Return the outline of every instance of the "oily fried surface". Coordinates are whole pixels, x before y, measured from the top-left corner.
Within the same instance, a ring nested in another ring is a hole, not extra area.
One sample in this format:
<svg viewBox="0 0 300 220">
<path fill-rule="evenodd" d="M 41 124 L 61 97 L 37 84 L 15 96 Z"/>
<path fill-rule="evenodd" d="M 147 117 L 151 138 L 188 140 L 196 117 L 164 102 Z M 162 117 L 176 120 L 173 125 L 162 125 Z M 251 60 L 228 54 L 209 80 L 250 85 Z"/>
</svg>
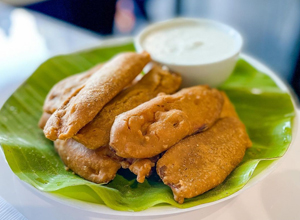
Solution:
<svg viewBox="0 0 300 220">
<path fill-rule="evenodd" d="M 54 142 L 55 148 L 65 165 L 77 174 L 86 179 L 93 182 L 98 183 L 107 183 L 113 179 L 120 168 L 120 159 L 107 147 L 100 148 L 96 150 L 92 150 L 87 148 L 81 144 L 72 139 L 66 140 L 57 140 Z"/>
<path fill-rule="evenodd" d="M 45 127 L 46 123 L 52 114 L 58 108 L 66 101 L 75 94 L 83 87 L 85 83 L 89 78 L 89 77 L 102 67 L 103 64 L 99 64 L 97 65 L 86 72 L 73 75 L 64 79 L 60 81 L 52 87 L 52 88 L 48 94 L 44 102 L 43 109 L 43 113 L 39 121 L 38 126 L 42 129 Z"/>
<path fill-rule="evenodd" d="M 196 86 L 189 88 L 183 89 L 177 93 L 172 95 L 161 95 L 139 106 L 116 117 L 116 118 L 111 130 L 110 141 L 110 146 L 115 150 L 117 155 L 126 158 L 150 158 L 166 150 L 186 136 L 202 131 L 210 127 L 219 117 L 223 104 L 223 98 L 218 90 L 209 88 L 208 86 Z"/>
<path fill-rule="evenodd" d="M 244 156 L 246 148 L 249 147 L 250 140 L 243 124 L 238 118 L 232 117 L 227 117 L 217 121 L 211 128 L 204 132 L 189 137 L 181 141 L 168 150 L 157 163 L 156 171 L 166 185 L 170 186 L 173 192 L 175 200 L 180 203 L 184 203 L 184 198 L 191 198 L 201 194 L 213 188 L 223 182 L 225 179 L 242 160 Z"/>
<path fill-rule="evenodd" d="M 131 164 L 129 168 L 131 172 L 137 175 L 137 180 L 139 183 L 143 183 L 145 179 L 146 176 L 147 178 L 150 174 L 152 167 L 156 166 L 155 165 L 150 159 L 137 159 L 132 165 Z"/>
<path fill-rule="evenodd" d="M 228 97 L 225 92 L 221 91 L 222 97 L 223 95 L 224 102 L 222 110 L 220 116 L 220 118 L 229 117 L 234 117 L 239 118 L 237 112 L 236 114 L 235 108 Z"/>
<path fill-rule="evenodd" d="M 107 183 L 112 180 L 113 180 L 117 172 L 121 167 L 125 169 L 129 169 L 133 173 L 137 175 L 137 182 L 143 183 L 146 177 L 147 177 L 151 174 L 152 168 L 160 157 L 156 157 L 144 159 L 137 159 L 131 158 L 127 159 L 119 157 L 107 146 L 94 150 L 86 148 L 85 146 L 77 142 L 73 139 L 69 139 L 67 140 L 55 140 L 54 145 L 56 150 L 67 168 L 72 170 L 73 172 L 86 179 L 93 182 L 98 183 Z"/>
<path fill-rule="evenodd" d="M 44 127 L 44 133 L 46 137 L 52 140 L 61 139 L 67 139 L 72 137 L 84 126 L 93 119 L 102 108 L 127 85 L 141 72 L 143 68 L 150 60 L 150 55 L 146 52 L 139 54 L 131 52 L 123 53 L 116 56 L 105 64 L 86 81 L 85 85 L 82 89 L 78 89 L 77 93 L 64 102 L 62 106 L 57 109 L 51 116 Z"/>
<path fill-rule="evenodd" d="M 111 127 L 113 123 L 116 116 L 122 113 L 132 109 L 145 102 L 153 98 L 162 92 L 169 94 L 175 92 L 179 87 L 181 83 L 181 78 L 179 75 L 171 73 L 167 70 L 163 70 L 160 66 L 154 66 L 142 79 L 135 84 L 122 91 L 103 108 L 92 121 L 82 128 L 73 138 L 77 141 L 83 144 L 87 147 L 91 149 L 95 149 L 102 146 L 106 146 L 109 144 L 110 134 Z"/>
<path fill-rule="evenodd" d="M 98 65 L 94 67 L 86 72 L 73 75 L 64 79 L 60 81 L 52 87 L 45 100 L 43 108 L 44 112 L 51 114 L 55 112 L 57 108 L 58 108 L 70 97 L 77 93 L 84 85 L 85 83 L 90 77 L 92 75 L 101 68 L 103 64 L 98 64 Z"/>
<path fill-rule="evenodd" d="M 228 97 L 225 92 L 221 91 L 221 93 L 224 99 L 224 102 L 222 110 L 220 116 L 220 118 L 233 117 L 239 119 L 239 117 L 235 109 L 234 105 L 233 105 Z M 247 140 L 247 145 L 248 147 L 252 146 L 252 143 L 250 139 L 248 137 Z"/>
<path fill-rule="evenodd" d="M 141 159 L 133 159 L 131 162 L 130 166 L 128 167 L 131 172 L 137 175 L 137 180 L 139 183 L 143 183 L 146 177 L 149 177 L 151 174 L 152 169 L 159 158 L 159 156 L 154 156 L 156 157 Z M 130 161 L 130 159 L 126 159 L 126 161 Z"/>
</svg>

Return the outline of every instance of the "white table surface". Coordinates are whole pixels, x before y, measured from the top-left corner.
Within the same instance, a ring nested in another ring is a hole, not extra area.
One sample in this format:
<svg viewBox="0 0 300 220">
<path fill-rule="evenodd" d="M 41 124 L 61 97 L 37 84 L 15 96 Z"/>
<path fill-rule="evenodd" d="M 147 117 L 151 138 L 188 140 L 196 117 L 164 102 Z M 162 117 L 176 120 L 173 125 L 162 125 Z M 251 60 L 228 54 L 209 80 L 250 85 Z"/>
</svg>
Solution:
<svg viewBox="0 0 300 220">
<path fill-rule="evenodd" d="M 3 56 L 5 50 L 0 50 L 0 107 L 5 101 L 20 84 L 46 59 L 56 54 L 67 53 L 88 47 L 99 45 L 103 42 L 99 36 L 87 31 L 64 23 L 51 18 L 34 13 L 21 9 L 12 9 L 5 6 L 0 3 L 0 13 L 7 12 L 12 22 L 9 36 L 5 35 L 0 26 L 0 48 L 5 48 L 7 53 Z M 239 196 L 216 205 L 185 213 L 173 215 L 157 217 L 151 217 L 147 219 L 195 219 L 216 220 L 220 219 L 225 220 L 249 220 L 264 219 L 281 220 L 285 219 L 292 220 L 300 220 L 300 131 L 298 131 L 295 140 L 293 144 L 272 173 L 263 180 L 244 192 Z M 52 200 L 41 195 L 34 193 L 32 188 L 20 181 L 12 172 L 7 164 L 1 150 L 0 161 L 0 196 L 24 215 L 28 220 L 56 220 L 71 219 L 141 219 L 141 217 L 126 217 L 102 215 L 97 213 L 87 212 L 65 205 L 54 205 Z M 27 37 L 19 38 L 16 36 L 24 31 L 24 23 L 26 27 Z M 9 60 L 15 57 L 20 61 L 9 65 Z M 40 47 L 33 46 L 36 42 Z M 11 49 L 15 53 L 8 53 Z M 14 33 L 18 34 L 13 37 Z M 21 45 L 16 47 L 13 45 Z"/>
</svg>

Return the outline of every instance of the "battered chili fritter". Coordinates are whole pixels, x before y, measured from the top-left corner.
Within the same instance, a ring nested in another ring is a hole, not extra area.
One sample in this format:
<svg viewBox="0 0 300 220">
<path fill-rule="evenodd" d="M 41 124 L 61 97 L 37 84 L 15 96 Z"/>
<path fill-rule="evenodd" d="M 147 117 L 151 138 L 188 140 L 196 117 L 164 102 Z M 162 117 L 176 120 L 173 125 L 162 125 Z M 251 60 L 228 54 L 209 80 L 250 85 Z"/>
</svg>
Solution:
<svg viewBox="0 0 300 220">
<path fill-rule="evenodd" d="M 92 150 L 87 148 L 83 145 L 79 143 L 72 139 L 66 140 L 57 140 L 54 142 L 55 148 L 65 165 L 77 174 L 82 177 L 90 181 L 97 183 L 107 183 L 112 180 L 115 176 L 117 172 L 121 167 L 120 161 L 123 160 L 118 157 L 107 147 L 100 148 L 96 150 Z"/>
<path fill-rule="evenodd" d="M 150 60 L 149 54 L 145 52 L 141 54 L 133 53 L 125 53 L 117 56 L 104 65 L 99 65 L 85 73 L 75 75 L 62 80 L 53 87 L 46 98 L 43 109 L 44 111 L 39 123 L 47 138 L 54 140 L 55 148 L 66 166 L 80 176 L 90 181 L 103 184 L 113 180 L 120 168 L 128 169 L 137 176 L 137 181 L 142 183 L 155 169 L 164 183 L 171 187 L 176 201 L 183 204 L 185 198 L 191 198 L 207 191 L 222 183 L 235 167 L 241 162 L 247 148 L 252 145 L 243 124 L 239 119 L 234 107 L 225 93 L 202 85 L 186 88 L 172 95 L 167 95 L 177 91 L 181 83 L 181 77 L 177 74 L 172 73 L 157 65 L 139 81 L 133 80 Z"/>
<path fill-rule="evenodd" d="M 44 128 L 44 133 L 47 138 L 51 140 L 61 139 L 64 140 L 72 137 L 84 126 L 93 119 L 104 106 L 106 104 L 113 98 L 126 86 L 131 83 L 136 76 L 141 72 L 144 67 L 150 60 L 150 56 L 148 53 L 144 52 L 140 54 L 131 52 L 123 53 L 116 56 L 105 64 L 87 80 L 83 88 L 79 89 L 74 95 L 64 102 L 62 106 L 53 113 L 47 122 Z"/>
<path fill-rule="evenodd" d="M 47 113 L 52 114 L 56 111 L 56 109 L 60 107 L 68 98 L 73 96 L 78 93 L 78 90 L 82 89 L 87 80 L 96 72 L 101 68 L 103 64 L 99 64 L 97 65 L 86 72 L 73 75 L 66 78 L 60 81 L 52 87 L 45 100 L 43 108 L 43 111 Z"/>
<path fill-rule="evenodd" d="M 201 194 L 215 187 L 224 181 L 227 176 L 234 170 L 243 159 L 246 149 L 251 146 L 251 142 L 248 136 L 244 125 L 238 118 L 232 117 L 226 117 L 217 121 L 216 124 L 203 133 L 196 134 L 184 139 L 175 145 L 164 154 L 161 159 L 158 160 L 156 169 L 158 174 L 166 185 L 170 186 L 173 192 L 175 200 L 179 203 L 183 203 L 185 198 L 191 198 Z"/>
<path fill-rule="evenodd" d="M 43 113 L 38 124 L 38 126 L 43 130 L 47 122 L 50 117 L 56 110 L 58 108 L 66 101 L 75 94 L 83 87 L 85 83 L 89 78 L 89 77 L 102 67 L 103 64 L 98 64 L 86 72 L 73 75 L 66 78 L 60 81 L 52 87 L 52 88 L 48 94 L 44 102 L 43 109 Z"/>
<path fill-rule="evenodd" d="M 110 135 L 110 131 L 114 121 L 115 117 L 122 113 L 132 109 L 145 102 L 148 101 L 156 96 L 160 93 L 164 93 L 169 94 L 173 93 L 177 91 L 181 83 L 181 77 L 177 74 L 164 70 L 159 66 L 153 66 L 153 68 L 139 81 L 134 85 L 129 87 L 121 92 L 104 107 L 97 115 L 94 119 L 80 130 L 73 138 L 77 141 L 83 144 L 87 147 L 91 149 L 95 149 L 99 147 L 106 146 L 109 144 Z"/>
<path fill-rule="evenodd" d="M 119 157 L 112 151 L 108 148 L 108 143 L 100 149 L 92 150 L 81 144 L 75 141 L 65 141 L 57 140 L 55 143 L 56 149 L 64 163 L 68 167 L 76 173 L 84 178 L 97 183 L 106 183 L 113 179 L 120 166 L 129 170 L 137 175 L 137 181 L 141 183 L 150 175 L 152 169 L 158 159 L 158 157 L 143 159 L 143 160 L 131 158 L 127 159 Z M 181 81 L 181 77 L 176 74 L 163 69 L 159 66 L 154 66 L 150 72 L 144 76 L 141 80 L 137 82 L 123 91 L 114 99 L 108 104 L 104 108 L 107 114 L 103 117 L 101 117 L 104 121 L 107 119 L 113 123 L 113 115 L 117 110 L 121 113 L 124 111 L 124 105 L 128 108 L 132 105 L 136 105 L 144 99 L 149 99 L 161 92 L 171 93 L 175 91 L 179 88 Z M 56 93 L 58 96 L 66 94 L 66 90 L 75 84 L 74 78 L 68 77 L 69 81 L 65 83 L 70 86 L 66 87 L 60 86 Z M 45 123 L 51 115 L 51 114 L 44 112 L 40 120 L 40 127 L 42 127 L 41 123 Z M 45 105 L 48 105 L 49 99 L 45 99 Z M 59 102 L 51 102 L 54 106 L 59 104 Z M 105 175 L 110 166 L 113 168 Z M 108 135 L 109 133 L 110 127 L 108 127 Z M 94 138 L 102 137 L 99 133 L 99 136 Z M 101 120 L 97 122 L 101 124 Z M 107 142 L 109 142 L 109 134 L 108 138 Z M 108 116 L 110 112 L 112 115 Z"/>
<path fill-rule="evenodd" d="M 119 157 L 111 150 L 107 146 L 93 150 L 88 148 L 72 139 L 66 140 L 55 140 L 54 145 L 56 150 L 66 167 L 85 179 L 100 184 L 107 183 L 114 179 L 118 170 L 121 168 L 128 169 L 133 173 L 137 175 L 137 182 L 143 183 L 146 177 L 148 177 L 151 173 L 152 167 L 154 167 L 158 157 L 151 158 L 145 159 L 127 159 Z"/>
<path fill-rule="evenodd" d="M 212 126 L 215 121 L 219 118 L 223 104 L 223 97 L 218 90 L 209 88 L 208 86 L 197 86 L 184 89 L 173 95 L 161 95 L 131 110 L 117 116 L 111 129 L 110 142 L 110 146 L 115 150 L 117 155 L 126 158 L 149 158 L 155 156 L 164 151 L 165 151 L 185 137 L 195 133 L 201 132 Z"/>
</svg>

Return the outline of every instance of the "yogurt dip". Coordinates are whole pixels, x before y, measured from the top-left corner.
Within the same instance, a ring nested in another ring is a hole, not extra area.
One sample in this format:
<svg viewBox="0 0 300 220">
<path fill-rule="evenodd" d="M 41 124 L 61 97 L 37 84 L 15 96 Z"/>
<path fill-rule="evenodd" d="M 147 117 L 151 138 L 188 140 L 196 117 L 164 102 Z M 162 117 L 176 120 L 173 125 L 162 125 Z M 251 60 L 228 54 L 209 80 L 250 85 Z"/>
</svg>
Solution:
<svg viewBox="0 0 300 220">
<path fill-rule="evenodd" d="M 188 65 L 208 63 L 223 59 L 229 56 L 236 50 L 237 44 L 233 36 L 221 30 L 217 27 L 203 23 L 198 23 L 196 22 L 187 24 L 183 23 L 177 25 L 173 25 L 165 28 L 160 28 L 148 34 L 142 41 L 143 48 L 150 53 L 152 57 L 163 62 L 180 65 L 184 64 Z"/>
<path fill-rule="evenodd" d="M 171 70 L 180 73 L 183 79 L 183 87 L 201 84 L 207 84 L 213 87 L 220 85 L 229 77 L 233 70 L 240 53 L 243 41 L 241 36 L 237 31 L 230 27 L 221 23 L 211 20 L 203 19 L 181 18 L 174 19 L 162 22 L 151 25 L 142 31 L 135 39 L 135 46 L 137 51 L 140 52 L 144 50 L 150 53 L 152 60 L 166 66 Z"/>
</svg>

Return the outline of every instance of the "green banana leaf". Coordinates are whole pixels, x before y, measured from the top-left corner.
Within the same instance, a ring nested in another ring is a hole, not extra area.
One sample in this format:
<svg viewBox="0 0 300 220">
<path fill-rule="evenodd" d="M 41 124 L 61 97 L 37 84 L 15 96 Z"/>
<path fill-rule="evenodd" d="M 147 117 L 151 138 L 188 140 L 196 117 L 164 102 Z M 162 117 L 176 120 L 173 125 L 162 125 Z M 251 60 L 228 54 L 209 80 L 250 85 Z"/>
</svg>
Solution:
<svg viewBox="0 0 300 220">
<path fill-rule="evenodd" d="M 270 77 L 258 71 L 244 60 L 239 60 L 233 74 L 220 88 L 226 92 L 234 104 L 241 119 L 245 124 L 253 144 L 252 148 L 248 149 L 243 161 L 221 185 L 197 197 L 185 200 L 184 204 L 179 204 L 174 201 L 171 189 L 162 183 L 157 175 L 153 175 L 142 184 L 136 182 L 135 176 L 126 170 L 120 170 L 115 179 L 108 184 L 104 185 L 95 184 L 85 180 L 64 169 L 64 165 L 54 150 L 52 142 L 46 139 L 37 125 L 42 112 L 43 101 L 51 87 L 60 80 L 70 75 L 87 70 L 96 64 L 107 60 L 116 54 L 125 51 L 134 51 L 134 46 L 130 43 L 122 45 L 98 48 L 67 55 L 58 56 L 50 59 L 41 65 L 33 74 L 9 99 L 2 108 L 0 112 L 0 142 L 7 161 L 13 172 L 22 180 L 43 191 L 83 201 L 105 205 L 115 210 L 130 211 L 140 211 L 156 205 L 174 206 L 181 208 L 186 208 L 218 200 L 233 194 L 245 186 L 250 179 L 262 172 L 283 156 L 290 144 L 292 136 L 292 122 L 295 114 L 290 95 L 280 90 Z"/>
</svg>

